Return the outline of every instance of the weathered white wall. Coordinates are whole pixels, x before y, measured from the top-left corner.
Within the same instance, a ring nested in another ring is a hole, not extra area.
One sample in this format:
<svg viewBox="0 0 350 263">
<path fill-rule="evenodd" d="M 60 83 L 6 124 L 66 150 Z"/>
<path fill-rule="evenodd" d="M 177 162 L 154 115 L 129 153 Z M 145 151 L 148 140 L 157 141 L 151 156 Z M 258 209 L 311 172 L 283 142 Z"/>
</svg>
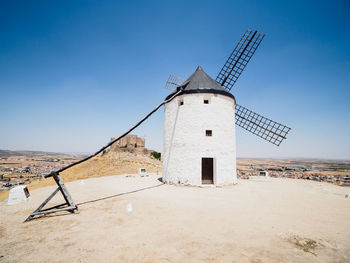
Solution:
<svg viewBox="0 0 350 263">
<path fill-rule="evenodd" d="M 187 94 L 177 97 L 169 103 L 165 105 L 164 128 L 163 151 L 162 155 L 163 163 L 163 181 L 168 183 L 179 184 L 201 185 L 201 167 L 202 157 L 207 157 L 214 158 L 214 185 L 223 185 L 232 184 L 237 182 L 236 169 L 236 147 L 235 124 L 234 107 L 235 103 L 234 99 L 221 95 L 200 93 L 198 94 Z M 212 137 L 205 136 L 205 130 L 212 130 Z M 209 99 L 209 104 L 204 104 L 204 99 Z M 185 105 L 178 106 L 182 99 Z"/>
</svg>

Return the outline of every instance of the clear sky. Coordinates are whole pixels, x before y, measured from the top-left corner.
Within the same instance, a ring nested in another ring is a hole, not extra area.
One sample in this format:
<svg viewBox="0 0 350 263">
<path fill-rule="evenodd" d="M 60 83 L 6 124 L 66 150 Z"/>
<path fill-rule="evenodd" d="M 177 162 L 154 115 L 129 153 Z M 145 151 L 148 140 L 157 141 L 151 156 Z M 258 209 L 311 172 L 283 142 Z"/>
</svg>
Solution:
<svg viewBox="0 0 350 263">
<path fill-rule="evenodd" d="M 239 104 L 292 128 L 287 140 L 277 147 L 237 127 L 237 151 L 239 157 L 301 157 L 350 159 L 350 51 L 350 1 L 342 1 L 144 1 L 4 1 L 0 1 L 0 149 L 57 151 L 64 152 L 93 152 L 108 142 L 110 137 L 120 135 L 161 102 L 170 93 L 163 86 L 170 73 L 186 78 L 200 65 L 214 79 L 246 28 L 257 29 L 267 35 L 232 91 Z M 161 151 L 163 128 L 163 110 L 161 110 L 133 133 L 146 138 L 146 146 Z"/>
</svg>

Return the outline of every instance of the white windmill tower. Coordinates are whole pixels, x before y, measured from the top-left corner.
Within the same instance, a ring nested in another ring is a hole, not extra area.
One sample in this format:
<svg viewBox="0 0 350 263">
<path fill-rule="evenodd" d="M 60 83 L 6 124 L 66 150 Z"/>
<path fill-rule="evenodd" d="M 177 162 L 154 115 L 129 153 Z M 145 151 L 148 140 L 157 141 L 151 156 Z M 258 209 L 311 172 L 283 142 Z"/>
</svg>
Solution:
<svg viewBox="0 0 350 263">
<path fill-rule="evenodd" d="M 290 129 L 286 126 L 268 119 L 237 104 L 235 98 L 230 91 L 264 37 L 264 35 L 256 31 L 247 30 L 237 45 L 218 75 L 216 81 L 206 74 L 200 66 L 196 70 L 187 80 L 181 83 L 171 75 L 167 82 L 167 87 L 175 87 L 176 91 L 169 95 L 167 99 L 182 90 L 177 97 L 165 105 L 163 151 L 163 181 L 170 184 L 200 185 L 204 184 L 225 185 L 237 183 L 236 166 L 236 143 L 234 122 L 239 126 L 268 141 L 278 146 L 286 136 Z"/>
<path fill-rule="evenodd" d="M 235 103 L 235 97 L 223 88 L 214 80 L 207 75 L 200 66 L 185 82 L 183 92 L 176 98 L 165 105 L 164 127 L 163 150 L 163 181 L 169 183 L 199 185 L 203 183 L 213 183 L 218 185 L 232 184 L 236 182 L 236 157 L 235 126 L 231 124 L 235 121 L 234 113 Z"/>
</svg>

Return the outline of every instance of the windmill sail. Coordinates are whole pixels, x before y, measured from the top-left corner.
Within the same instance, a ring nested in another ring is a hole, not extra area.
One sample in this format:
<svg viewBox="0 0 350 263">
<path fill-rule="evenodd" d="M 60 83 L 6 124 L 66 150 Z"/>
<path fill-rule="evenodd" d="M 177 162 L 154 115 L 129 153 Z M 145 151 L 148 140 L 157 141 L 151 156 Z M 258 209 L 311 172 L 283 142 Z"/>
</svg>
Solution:
<svg viewBox="0 0 350 263">
<path fill-rule="evenodd" d="M 251 58 L 260 44 L 265 35 L 256 31 L 251 30 L 247 30 L 244 34 L 239 42 L 229 57 L 221 70 L 217 76 L 216 81 L 227 90 L 230 91 L 245 68 Z"/>
<path fill-rule="evenodd" d="M 174 75 L 170 75 L 167 81 L 166 80 L 165 89 L 172 90 L 176 88 L 181 85 L 184 81 L 184 80 L 179 77 L 178 77 Z"/>
<path fill-rule="evenodd" d="M 288 127 L 277 122 L 273 121 L 246 108 L 240 105 L 236 104 L 235 109 L 235 121 L 237 125 L 258 136 L 269 142 L 279 146 L 286 137 L 291 128 Z"/>
</svg>

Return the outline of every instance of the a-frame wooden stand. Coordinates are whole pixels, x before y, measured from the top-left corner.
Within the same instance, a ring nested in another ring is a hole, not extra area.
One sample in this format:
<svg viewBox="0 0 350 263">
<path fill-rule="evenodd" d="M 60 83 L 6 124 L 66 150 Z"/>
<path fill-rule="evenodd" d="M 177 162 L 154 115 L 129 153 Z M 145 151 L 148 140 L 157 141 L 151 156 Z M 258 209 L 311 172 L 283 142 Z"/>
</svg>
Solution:
<svg viewBox="0 0 350 263">
<path fill-rule="evenodd" d="M 56 190 L 34 211 L 28 216 L 24 222 L 34 219 L 36 215 L 37 216 L 63 211 L 68 211 L 72 213 L 78 213 L 78 208 L 75 204 L 68 191 L 62 179 L 59 174 L 59 173 L 54 172 L 44 177 L 46 178 L 52 176 L 58 186 Z M 43 210 L 44 206 L 60 191 L 65 199 L 65 203 L 48 208 L 44 209 Z"/>
</svg>

